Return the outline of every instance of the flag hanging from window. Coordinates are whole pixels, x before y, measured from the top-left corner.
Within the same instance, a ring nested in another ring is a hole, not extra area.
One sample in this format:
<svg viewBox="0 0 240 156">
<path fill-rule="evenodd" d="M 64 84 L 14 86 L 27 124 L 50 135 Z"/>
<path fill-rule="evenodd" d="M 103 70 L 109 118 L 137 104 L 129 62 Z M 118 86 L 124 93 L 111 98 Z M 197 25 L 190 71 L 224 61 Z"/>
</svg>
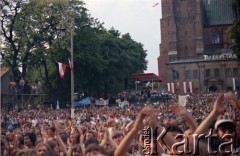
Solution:
<svg viewBox="0 0 240 156">
<path fill-rule="evenodd" d="M 60 78 L 63 79 L 65 74 L 66 68 L 66 64 L 59 62 L 58 61 L 59 70 Z"/>
</svg>

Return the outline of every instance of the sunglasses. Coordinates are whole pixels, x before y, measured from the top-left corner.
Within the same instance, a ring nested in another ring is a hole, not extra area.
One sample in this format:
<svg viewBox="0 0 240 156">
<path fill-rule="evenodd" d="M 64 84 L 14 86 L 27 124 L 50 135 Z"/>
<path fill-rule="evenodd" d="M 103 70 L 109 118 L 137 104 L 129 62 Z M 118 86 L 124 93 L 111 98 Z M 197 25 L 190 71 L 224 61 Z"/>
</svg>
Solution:
<svg viewBox="0 0 240 156">
<path fill-rule="evenodd" d="M 223 126 L 219 127 L 219 131 L 220 130 L 224 132 L 226 132 L 228 130 L 230 132 L 234 132 L 235 131 L 235 127 L 231 126 Z"/>
</svg>

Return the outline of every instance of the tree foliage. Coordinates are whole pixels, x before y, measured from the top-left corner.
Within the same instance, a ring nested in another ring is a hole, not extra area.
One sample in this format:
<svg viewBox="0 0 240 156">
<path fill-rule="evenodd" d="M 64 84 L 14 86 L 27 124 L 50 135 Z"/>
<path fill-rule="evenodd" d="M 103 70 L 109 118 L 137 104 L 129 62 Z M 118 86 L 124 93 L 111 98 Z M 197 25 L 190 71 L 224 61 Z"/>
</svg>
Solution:
<svg viewBox="0 0 240 156">
<path fill-rule="evenodd" d="M 76 0 L 34 0 L 24 1 L 22 0 L 10 7 L 11 19 L 8 14 L 2 14 L 1 25 L 5 41 L 5 47 L 1 55 L 6 64 L 12 68 L 16 80 L 21 76 L 26 76 L 32 79 L 39 78 L 44 84 L 46 93 L 54 99 L 58 99 L 68 101 L 70 96 L 70 71 L 68 67 L 64 80 L 58 77 L 58 64 L 55 62 L 61 62 L 67 64 L 70 57 L 70 32 L 74 31 L 73 41 L 74 39 L 74 67 L 75 91 L 82 91 L 92 96 L 105 96 L 109 93 L 115 93 L 132 85 L 131 77 L 132 73 L 141 72 L 146 69 L 146 50 L 143 49 L 143 45 L 133 40 L 129 34 L 121 35 L 119 31 L 114 29 L 106 30 L 101 22 L 93 18 L 88 14 L 83 2 Z M 66 36 L 62 37 L 60 31 L 66 29 Z M 19 67 L 22 67 L 22 73 L 17 72 Z M 8 0 L 4 0 L 4 3 L 9 5 Z"/>
<path fill-rule="evenodd" d="M 233 42 L 232 41 L 232 45 L 231 47 L 234 53 L 237 55 L 238 59 L 240 59 L 240 21 L 238 21 L 236 22 L 232 25 L 228 31 L 228 33 Z"/>
</svg>

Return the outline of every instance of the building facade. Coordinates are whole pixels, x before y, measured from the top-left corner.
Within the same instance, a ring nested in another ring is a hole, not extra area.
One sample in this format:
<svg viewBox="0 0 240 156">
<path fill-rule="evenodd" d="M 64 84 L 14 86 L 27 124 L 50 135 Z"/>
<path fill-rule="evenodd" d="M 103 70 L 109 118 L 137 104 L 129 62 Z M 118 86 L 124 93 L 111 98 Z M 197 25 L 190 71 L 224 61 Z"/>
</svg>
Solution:
<svg viewBox="0 0 240 156">
<path fill-rule="evenodd" d="M 231 40 L 226 32 L 232 24 L 239 18 L 239 4 L 238 0 L 162 0 L 161 38 L 160 51 L 160 55 L 158 59 L 158 63 L 159 75 L 163 77 L 164 82 L 173 84 L 175 86 L 171 89 L 175 92 L 184 93 L 189 92 L 189 85 L 191 81 L 191 91 L 222 90 L 235 90 L 239 89 L 240 75 L 240 62 L 232 52 L 231 47 Z"/>
</svg>

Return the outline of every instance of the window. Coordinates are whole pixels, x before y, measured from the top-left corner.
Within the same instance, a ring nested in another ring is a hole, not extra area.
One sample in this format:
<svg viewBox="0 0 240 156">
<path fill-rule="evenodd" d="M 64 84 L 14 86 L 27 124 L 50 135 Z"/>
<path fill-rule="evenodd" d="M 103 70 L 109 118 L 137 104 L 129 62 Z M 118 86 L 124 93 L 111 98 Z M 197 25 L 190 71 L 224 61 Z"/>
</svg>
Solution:
<svg viewBox="0 0 240 156">
<path fill-rule="evenodd" d="M 173 76 L 174 81 L 175 80 L 178 80 L 179 79 L 179 75 L 178 71 L 173 70 L 172 72 Z"/>
<path fill-rule="evenodd" d="M 170 55 L 169 57 L 169 62 L 173 61 L 172 60 L 172 57 Z"/>
<path fill-rule="evenodd" d="M 239 77 L 239 69 L 238 68 L 234 68 L 233 71 L 233 77 Z"/>
<path fill-rule="evenodd" d="M 206 69 L 205 72 L 205 77 L 210 77 L 211 75 L 211 70 L 210 69 Z"/>
<path fill-rule="evenodd" d="M 227 77 L 231 77 L 232 76 L 231 71 L 230 67 L 229 69 L 228 67 L 225 71 L 226 78 Z"/>
<path fill-rule="evenodd" d="M 220 76 L 220 72 L 219 69 L 214 69 L 214 75 L 215 77 L 219 77 Z"/>
<path fill-rule="evenodd" d="M 194 79 L 198 79 L 199 77 L 199 71 L 197 70 L 193 70 L 193 77 Z"/>
<path fill-rule="evenodd" d="M 170 55 L 169 58 L 169 62 L 171 62 L 176 61 L 176 56 L 174 55 Z"/>
<path fill-rule="evenodd" d="M 219 32 L 215 31 L 212 33 L 212 43 L 215 44 L 219 44 L 220 42 L 220 36 Z"/>
<path fill-rule="evenodd" d="M 185 79 L 190 79 L 191 78 L 190 74 L 190 70 L 186 70 L 185 73 Z"/>
<path fill-rule="evenodd" d="M 189 55 L 188 52 L 189 51 L 187 46 L 185 46 L 184 52 L 184 56 L 188 56 Z"/>
</svg>

